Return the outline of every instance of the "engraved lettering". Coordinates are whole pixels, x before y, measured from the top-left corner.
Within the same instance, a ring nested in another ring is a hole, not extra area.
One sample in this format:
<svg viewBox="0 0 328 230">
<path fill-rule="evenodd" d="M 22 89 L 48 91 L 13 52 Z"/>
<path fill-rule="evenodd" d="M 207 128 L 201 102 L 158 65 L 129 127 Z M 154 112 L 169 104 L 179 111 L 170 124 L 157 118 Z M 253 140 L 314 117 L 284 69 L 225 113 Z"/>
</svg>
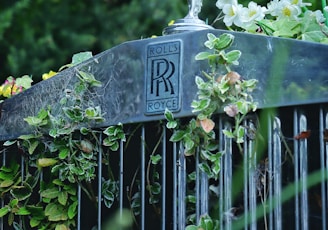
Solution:
<svg viewBox="0 0 328 230">
<path fill-rule="evenodd" d="M 180 86 L 179 88 L 180 80 L 180 73 L 181 45 L 180 41 L 174 41 L 170 42 L 152 44 L 147 47 L 147 64 L 145 85 L 146 101 L 145 113 L 149 115 L 156 114 L 160 114 L 164 112 L 166 108 L 170 109 L 172 112 L 176 112 L 180 110 Z"/>
<path fill-rule="evenodd" d="M 174 63 L 165 59 L 154 59 L 156 60 L 152 60 L 151 71 L 151 89 L 150 93 L 153 94 L 155 90 L 156 97 L 157 96 L 159 96 L 159 91 L 162 84 L 163 84 L 164 88 L 165 93 L 166 92 L 170 91 L 171 94 L 174 94 L 174 89 L 172 83 L 170 79 L 173 75 L 175 71 L 175 68 Z"/>
</svg>

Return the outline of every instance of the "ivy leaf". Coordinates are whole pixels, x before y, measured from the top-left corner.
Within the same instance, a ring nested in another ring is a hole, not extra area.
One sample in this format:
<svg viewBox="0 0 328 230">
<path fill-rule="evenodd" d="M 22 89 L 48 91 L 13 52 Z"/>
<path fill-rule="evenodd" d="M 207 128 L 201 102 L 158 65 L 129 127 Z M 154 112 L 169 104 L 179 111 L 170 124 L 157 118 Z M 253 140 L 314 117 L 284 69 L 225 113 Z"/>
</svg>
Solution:
<svg viewBox="0 0 328 230">
<path fill-rule="evenodd" d="M 177 131 L 173 133 L 174 134 L 170 137 L 170 141 L 172 142 L 176 142 L 181 141 L 184 137 L 186 133 L 185 131 L 181 130 L 177 130 Z"/>
<path fill-rule="evenodd" d="M 207 52 L 202 52 L 198 53 L 195 57 L 195 60 L 205 60 L 209 58 L 212 54 L 213 53 Z"/>
<path fill-rule="evenodd" d="M 52 188 L 50 188 L 42 191 L 41 193 L 41 197 L 45 198 L 54 199 L 52 198 L 57 198 L 59 193 L 58 188 L 54 187 Z"/>
<path fill-rule="evenodd" d="M 97 112 L 96 111 L 93 107 L 90 107 L 86 109 L 85 112 L 86 116 L 90 118 L 97 116 Z"/>
<path fill-rule="evenodd" d="M 59 159 L 63 160 L 64 158 L 65 160 L 68 155 L 70 151 L 70 149 L 68 148 L 62 148 L 61 150 L 60 148 L 59 156 L 58 154 Z"/>
<path fill-rule="evenodd" d="M 14 197 L 19 201 L 25 200 L 30 197 L 32 193 L 32 189 L 28 183 L 23 183 L 23 186 L 19 186 L 13 187 L 10 191 L 11 195 Z"/>
<path fill-rule="evenodd" d="M 62 205 L 60 205 L 56 203 L 50 203 L 46 206 L 45 210 L 45 214 L 48 218 L 49 221 L 59 221 L 63 220 L 63 221 L 68 219 L 67 212 Z"/>
<path fill-rule="evenodd" d="M 59 191 L 58 197 L 58 201 L 61 205 L 65 206 L 67 203 L 68 197 L 68 193 L 65 191 L 61 191 L 60 193 Z"/>
<path fill-rule="evenodd" d="M 54 138 L 58 137 L 59 136 L 56 128 L 52 128 L 54 129 L 50 129 L 49 133 L 49 137 L 50 136 Z"/>
<path fill-rule="evenodd" d="M 168 121 L 166 125 L 166 126 L 168 129 L 172 129 L 176 128 L 178 124 L 177 121 L 174 120 L 174 118 L 173 114 L 170 110 L 166 108 L 165 111 L 164 115 L 167 121 Z"/>
<path fill-rule="evenodd" d="M 42 221 L 35 218 L 33 216 L 30 220 L 30 226 L 33 228 L 38 226 L 41 222 Z"/>
<path fill-rule="evenodd" d="M 34 220 L 39 220 L 39 221 L 44 219 L 45 217 L 44 212 L 44 208 L 42 206 L 28 205 L 26 207 L 33 217 Z"/>
<path fill-rule="evenodd" d="M 73 202 L 70 206 L 69 206 L 67 214 L 68 214 L 68 218 L 71 219 L 73 219 L 77 213 L 77 211 L 78 201 Z"/>
<path fill-rule="evenodd" d="M 236 131 L 237 140 L 235 141 L 238 143 L 242 143 L 244 142 L 245 128 L 241 126 L 240 125 Z"/>
<path fill-rule="evenodd" d="M 90 131 L 89 129 L 85 127 L 81 127 L 80 129 L 80 133 L 83 135 L 87 135 Z"/>
<path fill-rule="evenodd" d="M 30 215 L 31 214 L 29 210 L 25 207 L 20 207 L 16 213 L 16 215 Z"/>
<path fill-rule="evenodd" d="M 114 202 L 115 196 L 111 191 L 107 191 L 104 195 L 104 203 L 107 208 L 110 208 Z"/>
<path fill-rule="evenodd" d="M 249 107 L 249 103 L 243 100 L 240 100 L 235 103 L 237 107 L 239 112 L 242 114 L 246 114 L 248 113 L 250 109 Z"/>
<path fill-rule="evenodd" d="M 217 159 L 217 160 L 213 162 L 212 169 L 212 170 L 216 177 L 219 173 L 221 168 L 221 166 L 220 159 Z"/>
<path fill-rule="evenodd" d="M 161 157 L 158 153 L 157 155 L 152 155 L 151 157 L 151 161 L 153 165 L 157 165 L 161 159 Z"/>
<path fill-rule="evenodd" d="M 160 194 L 161 190 L 161 185 L 157 182 L 156 182 L 152 184 L 150 189 L 152 194 L 156 195 Z"/>
<path fill-rule="evenodd" d="M 200 163 L 198 167 L 200 168 L 200 170 L 207 174 L 210 178 L 211 177 L 213 176 L 213 173 L 211 169 L 208 164 L 204 163 Z"/>
<path fill-rule="evenodd" d="M 197 200 L 195 195 L 188 195 L 186 198 L 189 204 L 190 203 L 196 204 Z"/>
<path fill-rule="evenodd" d="M 4 188 L 9 187 L 14 184 L 14 181 L 10 179 L 9 179 L 2 181 L 0 184 L 0 188 Z"/>
<path fill-rule="evenodd" d="M 32 134 L 28 134 L 26 135 L 22 135 L 17 138 L 23 140 L 27 140 L 34 139 L 40 137 L 39 135 Z"/>
<path fill-rule="evenodd" d="M 241 55 L 241 51 L 237 50 L 233 50 L 225 54 L 225 57 L 228 64 L 232 64 L 237 65 L 239 64 L 238 59 L 239 59 Z"/>
<path fill-rule="evenodd" d="M 48 123 L 46 122 L 48 121 L 44 121 L 43 119 L 37 117 L 31 116 L 27 116 L 29 117 L 24 118 L 24 122 L 25 121 L 31 126 L 42 126 Z"/>
<path fill-rule="evenodd" d="M 37 165 L 42 168 L 45 167 L 47 167 L 55 165 L 55 164 L 59 161 L 53 158 L 39 158 L 37 161 Z"/>
<path fill-rule="evenodd" d="M 29 154 L 32 155 L 40 143 L 38 140 L 33 140 L 35 141 L 31 141 L 29 146 L 28 149 Z"/>
<path fill-rule="evenodd" d="M 194 154 L 195 142 L 192 138 L 191 134 L 189 133 L 187 133 L 184 137 L 183 142 L 185 149 L 185 153 L 183 153 L 187 156 L 190 156 Z"/>
<path fill-rule="evenodd" d="M 62 224 L 57 224 L 55 230 L 69 230 L 71 229 L 66 226 L 67 225 Z"/>
<path fill-rule="evenodd" d="M 230 47 L 234 40 L 234 36 L 232 34 L 226 33 L 221 34 L 218 38 L 218 40 L 215 40 L 215 43 L 214 48 L 218 50 L 222 50 L 227 48 Z"/>
<path fill-rule="evenodd" d="M 31 77 L 27 75 L 25 75 L 23 76 L 15 79 L 17 80 L 15 82 L 18 87 L 23 87 L 25 89 L 30 88 L 32 84 L 33 81 Z"/>
<path fill-rule="evenodd" d="M 7 206 L 3 207 L 0 209 L 0 217 L 2 217 L 6 215 L 9 211 L 9 207 Z"/>
<path fill-rule="evenodd" d="M 73 55 L 71 64 L 74 66 L 79 64 L 86 60 L 87 60 L 93 57 L 92 52 L 88 51 L 84 52 L 77 53 Z"/>
<path fill-rule="evenodd" d="M 225 129 L 225 130 L 222 131 L 225 136 L 229 138 L 234 138 L 235 137 L 233 133 L 230 131 Z"/>
<path fill-rule="evenodd" d="M 212 49 L 214 48 L 215 41 L 218 39 L 214 34 L 210 33 L 208 33 L 207 36 L 208 39 L 204 44 L 207 48 Z"/>
<path fill-rule="evenodd" d="M 92 86 L 97 87 L 101 87 L 102 85 L 102 83 L 100 81 L 96 80 L 93 74 L 86 72 L 82 71 L 78 71 L 78 75 L 80 79 L 84 82 L 85 82 L 91 85 Z"/>
<path fill-rule="evenodd" d="M 70 119 L 74 121 L 82 121 L 83 119 L 83 115 L 81 111 L 81 108 L 77 106 L 73 107 L 64 107 L 63 110 L 64 114 Z"/>
<path fill-rule="evenodd" d="M 3 145 L 4 146 L 9 146 L 14 144 L 18 141 L 16 140 L 8 140 L 4 142 Z"/>
<path fill-rule="evenodd" d="M 177 127 L 178 123 L 175 121 L 169 121 L 168 123 L 167 121 L 166 127 L 169 129 L 173 129 Z"/>
</svg>

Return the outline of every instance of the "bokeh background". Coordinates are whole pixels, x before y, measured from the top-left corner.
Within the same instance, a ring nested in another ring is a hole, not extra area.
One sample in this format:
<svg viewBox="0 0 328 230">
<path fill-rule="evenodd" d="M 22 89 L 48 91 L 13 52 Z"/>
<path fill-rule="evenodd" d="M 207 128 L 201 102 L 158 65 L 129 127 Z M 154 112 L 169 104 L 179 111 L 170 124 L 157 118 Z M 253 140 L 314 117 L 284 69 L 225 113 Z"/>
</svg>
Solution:
<svg viewBox="0 0 328 230">
<path fill-rule="evenodd" d="M 0 85 L 8 76 L 19 77 L 26 74 L 32 76 L 34 82 L 40 81 L 42 74 L 51 70 L 56 71 L 62 66 L 71 62 L 72 54 L 84 51 L 91 51 L 94 55 L 126 41 L 146 38 L 156 35 L 160 36 L 163 30 L 171 20 L 184 17 L 188 12 L 187 0 L 85 0 L 81 1 L 71 0 L 0 0 Z M 215 7 L 216 0 L 203 0 L 203 7 L 200 17 L 211 24 L 220 11 Z M 318 7 L 321 1 L 311 0 L 313 7 Z M 266 5 L 267 0 L 255 0 L 260 4 Z M 222 24 L 216 23 L 215 28 L 225 28 Z M 250 1 L 238 0 L 245 5 Z"/>
</svg>

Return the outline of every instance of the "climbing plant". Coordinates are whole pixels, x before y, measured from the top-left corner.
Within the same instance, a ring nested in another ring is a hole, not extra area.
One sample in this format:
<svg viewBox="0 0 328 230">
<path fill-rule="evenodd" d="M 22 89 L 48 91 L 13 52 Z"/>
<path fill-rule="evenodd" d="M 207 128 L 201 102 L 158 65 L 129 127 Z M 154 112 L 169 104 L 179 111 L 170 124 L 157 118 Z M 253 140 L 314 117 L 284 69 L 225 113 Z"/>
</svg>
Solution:
<svg viewBox="0 0 328 230">
<path fill-rule="evenodd" d="M 21 166 L 13 161 L 9 165 L 0 167 L 0 188 L 2 192 L 2 197 L 6 197 L 6 204 L 0 210 L 0 217 L 8 216 L 8 226 L 13 226 L 17 229 L 25 229 L 29 228 L 65 230 L 75 228 L 78 203 L 77 189 L 79 185 L 96 207 L 98 199 L 102 199 L 109 209 L 117 197 L 118 191 L 118 183 L 111 171 L 110 161 L 107 157 L 109 151 L 118 151 L 119 141 L 124 141 L 125 137 L 122 124 L 101 129 L 93 129 L 94 125 L 104 121 L 101 107 L 86 99 L 87 95 L 92 88 L 102 86 L 92 74 L 76 69 L 76 76 L 78 80 L 71 89 L 67 89 L 60 101 L 61 111 L 53 114 L 51 106 L 41 109 L 36 116 L 30 116 L 23 119 L 35 130 L 30 134 L 19 136 L 17 140 L 11 140 L 4 143 L 8 150 L 17 149 L 25 153 L 25 171 L 24 176 L 19 176 Z M 96 197 L 92 187 L 92 183 L 96 177 L 96 168 L 98 164 L 98 158 L 108 165 L 109 172 L 102 178 L 102 197 Z M 68 66 L 73 66 L 90 57 L 90 53 L 81 53 L 73 57 L 73 62 Z"/>
</svg>

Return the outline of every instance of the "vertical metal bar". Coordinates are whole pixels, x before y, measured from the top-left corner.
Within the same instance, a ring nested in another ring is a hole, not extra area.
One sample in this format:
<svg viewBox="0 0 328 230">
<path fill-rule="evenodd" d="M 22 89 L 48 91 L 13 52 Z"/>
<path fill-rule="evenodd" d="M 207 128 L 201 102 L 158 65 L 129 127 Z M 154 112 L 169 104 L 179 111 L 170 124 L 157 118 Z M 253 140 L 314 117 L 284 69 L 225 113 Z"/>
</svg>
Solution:
<svg viewBox="0 0 328 230">
<path fill-rule="evenodd" d="M 223 156 L 224 166 L 223 170 L 224 178 L 224 207 L 224 211 L 226 212 L 230 212 L 232 207 L 232 192 L 231 194 L 232 188 L 232 158 L 231 160 L 232 154 L 232 139 L 227 137 L 225 139 L 225 153 Z M 225 224 L 225 229 L 230 230 L 232 227 L 232 220 L 230 215 L 225 215 L 225 220 L 226 226 Z M 226 126 L 226 129 L 231 130 L 230 126 Z"/>
<path fill-rule="evenodd" d="M 146 156 L 145 143 L 145 127 L 146 126 L 142 125 L 141 130 L 141 212 L 140 219 L 141 217 L 140 224 L 141 230 L 144 230 L 145 228 L 145 206 L 146 202 L 145 197 L 146 189 L 145 172 L 146 168 L 145 161 Z"/>
<path fill-rule="evenodd" d="M 223 182 L 224 178 L 223 171 L 224 166 L 222 161 L 221 171 L 219 175 L 219 201 L 218 199 L 219 205 L 219 213 L 222 215 L 224 212 L 223 199 L 224 201 L 223 190 Z M 220 132 L 219 139 L 219 143 L 220 143 L 219 147 L 219 151 L 223 151 L 224 149 L 223 142 L 224 144 L 224 135 L 222 131 L 223 129 L 223 125 L 222 118 L 220 115 L 219 124 L 219 134 Z M 224 229 L 224 218 L 220 218 L 220 229 Z"/>
<path fill-rule="evenodd" d="M 273 184 L 273 194 L 275 198 L 276 204 L 275 202 L 274 213 L 274 225 L 276 230 L 281 230 L 282 228 L 282 219 L 281 198 L 281 158 L 282 154 L 281 147 L 280 133 L 278 132 L 274 132 L 273 137 L 273 171 L 269 171 L 269 178 L 273 177 L 274 182 Z M 275 118 L 273 126 L 275 131 L 276 130 L 280 130 L 281 128 L 281 124 L 279 119 Z M 269 188 L 271 192 L 272 189 L 270 188 Z"/>
<path fill-rule="evenodd" d="M 81 230 L 81 187 L 82 186 L 78 185 L 77 190 L 78 203 L 77 210 L 77 230 Z"/>
<path fill-rule="evenodd" d="M 120 219 L 124 218 L 123 217 L 123 208 L 124 190 L 124 143 L 122 139 L 120 142 L 120 162 L 119 185 L 119 201 Z"/>
<path fill-rule="evenodd" d="M 296 181 L 295 190 L 296 194 L 295 198 L 296 226 L 297 230 L 299 229 L 306 230 L 308 229 L 308 203 L 307 180 L 307 149 L 307 140 L 308 139 L 304 138 L 294 141 L 294 146 L 295 168 L 295 183 Z M 294 116 L 294 134 L 296 137 L 299 133 L 307 130 L 307 122 L 306 118 L 303 114 L 299 114 L 295 109 Z M 299 189 L 301 191 L 299 195 L 298 193 Z M 300 180 L 300 182 L 297 181 Z"/>
<path fill-rule="evenodd" d="M 249 179 L 250 177 L 249 172 L 250 174 L 249 168 L 250 160 L 248 148 L 248 144 L 246 141 L 244 144 L 244 149 L 243 154 L 244 152 L 243 163 L 243 169 L 244 179 L 243 177 L 244 183 L 244 198 L 243 196 L 244 202 L 244 212 L 246 219 L 245 217 L 244 224 L 244 229 L 247 230 L 248 228 L 248 222 L 250 215 L 249 196 Z"/>
<path fill-rule="evenodd" d="M 251 230 L 256 230 L 257 228 L 256 208 L 257 206 L 257 184 L 256 169 L 257 159 L 256 154 L 254 150 L 254 145 L 253 141 L 248 141 L 248 149 L 247 147 L 249 162 L 248 168 L 249 170 L 249 185 L 248 183 L 249 189 L 249 200 L 250 218 L 251 222 L 250 227 Z"/>
<path fill-rule="evenodd" d="M 177 176 L 178 178 L 177 169 L 178 165 L 177 158 L 177 153 L 178 155 L 177 148 L 177 144 L 175 141 L 173 144 L 173 206 L 173 230 L 177 230 L 177 223 L 178 225 L 177 218 L 177 199 L 178 195 L 177 188 Z"/>
<path fill-rule="evenodd" d="M 279 135 L 279 131 L 276 126 L 275 124 L 276 120 L 280 120 L 278 118 L 274 118 L 273 122 L 272 119 L 270 115 L 267 117 L 268 121 L 268 169 L 269 179 L 268 177 L 269 185 L 269 190 L 268 194 L 270 198 L 274 197 L 273 196 L 273 182 L 274 178 L 273 173 L 274 172 L 273 165 L 273 155 L 276 154 L 273 149 L 274 149 L 273 145 L 275 144 L 275 139 L 273 136 Z M 269 218 L 268 229 L 274 229 L 273 225 L 274 227 L 275 222 L 273 218 L 273 212 L 269 212 Z M 274 200 L 270 199 L 269 205 L 269 209 L 273 211 L 273 201 Z"/>
<path fill-rule="evenodd" d="M 102 194 L 102 159 L 102 147 L 100 146 L 98 146 L 98 230 L 101 230 L 101 222 L 102 198 L 101 200 Z M 99 136 L 99 143 L 102 143 L 102 133 L 100 133 Z"/>
<path fill-rule="evenodd" d="M 308 170 L 307 163 L 308 165 L 307 148 L 307 138 L 299 140 L 300 150 L 300 159 L 299 157 L 300 163 L 300 169 L 301 189 L 301 212 L 302 230 L 307 230 L 309 226 L 308 225 L 308 213 L 309 209 L 308 204 L 308 195 L 307 184 Z M 305 116 L 301 115 L 299 119 L 299 123 L 300 131 L 306 131 L 307 129 L 307 120 Z"/>
<path fill-rule="evenodd" d="M 179 209 L 178 216 L 179 230 L 183 230 L 185 229 L 186 217 L 186 207 L 185 203 L 186 195 L 186 184 L 187 186 L 186 179 L 186 165 L 184 151 L 182 144 L 183 143 L 179 143 L 180 147 L 179 156 L 179 165 L 178 176 L 179 174 L 178 183 L 178 211 Z"/>
<path fill-rule="evenodd" d="M 24 161 L 25 163 L 25 158 L 22 154 L 21 159 L 21 164 L 20 162 L 21 166 L 21 182 L 22 180 L 21 184 L 23 185 L 23 183 L 25 175 L 25 166 Z M 23 225 L 22 220 L 22 218 L 19 218 L 19 225 L 21 226 Z"/>
<path fill-rule="evenodd" d="M 200 191 L 201 195 L 200 210 L 201 215 L 205 215 L 204 214 L 209 212 L 208 207 L 208 194 L 209 196 L 208 189 L 209 188 L 208 181 L 208 177 L 206 173 L 202 172 L 201 171 Z"/>
<path fill-rule="evenodd" d="M 299 154 L 298 141 L 296 140 L 294 140 L 294 171 L 295 191 L 295 230 L 299 230 L 300 228 L 300 212 L 299 207 L 300 209 L 300 204 L 298 192 L 299 184 Z M 294 135 L 296 135 L 299 133 L 298 124 L 298 113 L 296 109 L 294 109 L 293 118 Z"/>
<path fill-rule="evenodd" d="M 199 223 L 200 213 L 200 209 L 199 205 L 200 201 L 200 172 L 199 167 L 200 163 L 199 158 L 199 149 L 197 149 L 196 152 L 195 156 L 196 158 L 196 164 L 195 162 L 196 168 L 196 182 L 195 180 L 196 186 L 195 184 L 196 192 L 196 220 L 197 226 Z"/>
<path fill-rule="evenodd" d="M 326 169 L 325 174 L 326 172 L 326 179 L 328 176 L 328 142 L 326 139 L 325 144 L 325 165 Z M 327 210 L 328 208 L 328 192 L 327 194 L 328 188 L 328 183 L 326 180 L 326 205 L 325 210 Z M 326 113 L 325 118 L 325 130 L 328 130 L 328 113 Z M 328 225 L 327 220 L 327 215 L 325 215 L 326 223 L 326 225 Z M 323 206 L 322 208 L 324 208 Z"/>
<path fill-rule="evenodd" d="M 327 156 L 325 151 L 325 147 L 324 134 L 325 129 L 328 129 L 328 113 L 326 117 L 326 122 L 324 122 L 324 112 L 322 108 L 320 109 L 319 120 L 319 130 L 320 156 L 320 166 L 322 171 L 321 178 L 321 191 L 322 221 L 322 229 L 327 229 L 327 215 L 326 211 L 327 207 L 327 194 L 326 185 L 327 183 L 325 179 L 327 167 L 326 162 Z M 328 142 L 326 142 L 326 145 L 328 145 Z"/>
<path fill-rule="evenodd" d="M 163 130 L 162 136 L 163 134 L 162 142 L 162 214 L 161 212 L 162 218 L 162 230 L 165 230 L 166 228 L 166 127 L 167 126 L 163 125 Z"/>
</svg>

